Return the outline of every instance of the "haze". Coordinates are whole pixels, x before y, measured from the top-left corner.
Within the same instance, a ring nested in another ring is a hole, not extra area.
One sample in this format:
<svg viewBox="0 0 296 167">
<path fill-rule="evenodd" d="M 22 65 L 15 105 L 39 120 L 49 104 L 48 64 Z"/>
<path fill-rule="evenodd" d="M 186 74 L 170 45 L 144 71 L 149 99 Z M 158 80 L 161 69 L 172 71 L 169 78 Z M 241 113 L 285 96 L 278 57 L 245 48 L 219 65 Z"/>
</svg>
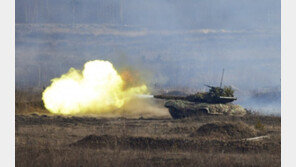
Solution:
<svg viewBox="0 0 296 167">
<path fill-rule="evenodd" d="M 147 81 L 148 85 L 161 88 L 174 88 L 187 87 L 195 89 L 202 89 L 204 84 L 219 85 L 222 69 L 225 68 L 224 84 L 233 86 L 242 94 L 255 90 L 268 89 L 280 91 L 281 67 L 281 14 L 280 0 L 226 0 L 222 1 L 218 0 L 130 0 L 28 0 L 24 1 L 16 0 L 16 87 L 39 87 L 48 86 L 51 79 L 67 72 L 70 67 L 81 68 L 86 61 L 98 59 L 110 60 L 118 69 L 125 68 L 131 68 L 138 71 Z M 280 101 L 280 93 L 277 95 Z"/>
</svg>

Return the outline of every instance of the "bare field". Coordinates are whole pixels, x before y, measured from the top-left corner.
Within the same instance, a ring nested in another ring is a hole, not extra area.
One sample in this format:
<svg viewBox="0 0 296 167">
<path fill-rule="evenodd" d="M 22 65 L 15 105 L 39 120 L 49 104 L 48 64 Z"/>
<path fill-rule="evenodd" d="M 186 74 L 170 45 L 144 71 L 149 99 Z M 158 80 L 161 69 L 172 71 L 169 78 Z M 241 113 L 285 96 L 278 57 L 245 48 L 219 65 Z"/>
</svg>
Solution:
<svg viewBox="0 0 296 167">
<path fill-rule="evenodd" d="M 116 118 L 103 118 L 95 115 L 73 116 L 67 116 L 53 115 L 46 111 L 40 99 L 40 94 L 16 91 L 15 140 L 16 166 L 125 166 L 129 167 L 136 166 L 227 166 L 280 166 L 281 162 L 281 118 L 276 116 L 267 116 L 251 113 L 244 117 L 208 116 L 203 116 L 196 118 L 175 120 L 169 117 L 141 117 L 136 119 L 120 117 Z"/>
<path fill-rule="evenodd" d="M 16 166 L 280 166 L 280 147 L 281 143 L 280 134 L 280 117 L 253 115 L 249 115 L 243 118 L 219 117 L 201 117 L 198 119 L 184 119 L 180 120 L 166 119 L 137 119 L 115 118 L 97 118 L 93 116 L 73 117 L 33 114 L 16 114 Z M 251 128 L 256 127 L 259 121 L 262 127 L 256 130 L 258 136 L 268 136 L 268 137 L 251 140 L 247 139 L 225 139 L 221 136 L 191 136 L 200 126 L 214 121 L 239 122 L 244 122 Z"/>
</svg>

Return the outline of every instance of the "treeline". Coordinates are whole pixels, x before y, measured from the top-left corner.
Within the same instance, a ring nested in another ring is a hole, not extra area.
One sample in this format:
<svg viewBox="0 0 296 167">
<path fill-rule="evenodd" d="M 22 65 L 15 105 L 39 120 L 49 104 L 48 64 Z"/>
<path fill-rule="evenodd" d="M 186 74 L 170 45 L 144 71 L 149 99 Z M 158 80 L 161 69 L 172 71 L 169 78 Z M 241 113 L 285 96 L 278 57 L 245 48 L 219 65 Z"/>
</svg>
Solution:
<svg viewBox="0 0 296 167">
<path fill-rule="evenodd" d="M 15 5 L 16 13 L 16 23 L 66 23 L 70 24 L 89 23 L 120 23 L 122 20 L 122 12 L 123 4 L 121 4 L 121 0 L 24 0 L 16 0 L 16 7 Z"/>
</svg>

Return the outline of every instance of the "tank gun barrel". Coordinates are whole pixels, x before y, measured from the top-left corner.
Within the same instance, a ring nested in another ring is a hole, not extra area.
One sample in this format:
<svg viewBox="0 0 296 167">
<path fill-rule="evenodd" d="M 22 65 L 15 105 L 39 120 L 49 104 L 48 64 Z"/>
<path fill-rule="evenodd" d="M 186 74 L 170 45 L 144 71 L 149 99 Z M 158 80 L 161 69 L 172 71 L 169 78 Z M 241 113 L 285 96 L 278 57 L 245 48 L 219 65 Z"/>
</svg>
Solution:
<svg viewBox="0 0 296 167">
<path fill-rule="evenodd" d="M 152 97 L 160 99 L 175 100 L 186 100 L 186 96 L 180 96 L 166 95 L 155 95 Z"/>
</svg>

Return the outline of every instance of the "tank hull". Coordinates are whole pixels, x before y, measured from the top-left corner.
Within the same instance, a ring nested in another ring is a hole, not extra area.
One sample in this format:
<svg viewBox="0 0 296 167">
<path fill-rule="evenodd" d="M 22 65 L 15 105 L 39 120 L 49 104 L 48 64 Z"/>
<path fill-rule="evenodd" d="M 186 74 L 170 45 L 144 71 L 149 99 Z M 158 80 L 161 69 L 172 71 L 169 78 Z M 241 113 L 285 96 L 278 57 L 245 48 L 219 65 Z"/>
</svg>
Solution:
<svg viewBox="0 0 296 167">
<path fill-rule="evenodd" d="M 173 119 L 179 119 L 189 117 L 196 117 L 204 115 L 219 115 L 238 116 L 243 116 L 246 114 L 246 110 L 240 106 L 231 103 L 223 104 L 215 104 L 201 103 L 197 103 L 179 100 L 170 100 L 165 103 L 165 107 L 169 109 L 169 112 Z"/>
</svg>

